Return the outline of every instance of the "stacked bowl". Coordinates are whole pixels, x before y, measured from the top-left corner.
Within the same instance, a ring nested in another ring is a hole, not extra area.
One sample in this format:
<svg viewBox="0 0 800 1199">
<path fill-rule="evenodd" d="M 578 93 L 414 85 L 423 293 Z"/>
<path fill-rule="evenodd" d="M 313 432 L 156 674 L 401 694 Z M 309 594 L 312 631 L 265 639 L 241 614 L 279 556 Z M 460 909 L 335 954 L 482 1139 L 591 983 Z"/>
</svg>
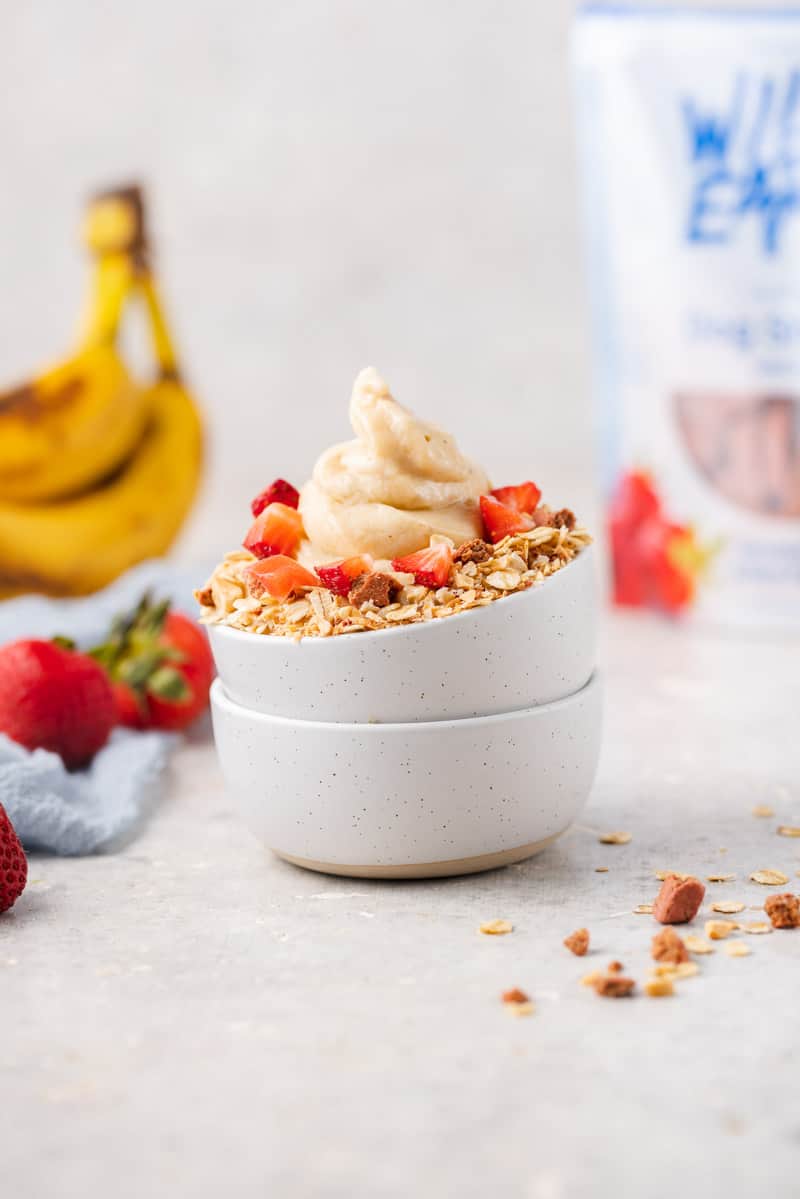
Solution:
<svg viewBox="0 0 800 1199">
<path fill-rule="evenodd" d="M 601 688 L 595 669 L 598 606 L 594 554 L 591 546 L 539 585 L 482 607 L 428 622 L 335 637 L 294 640 L 215 625 L 208 628 L 219 675 L 212 689 L 212 713 L 217 747 L 225 779 L 256 836 L 283 859 L 323 872 L 359 877 L 414 878 L 471 873 L 523 860 L 547 846 L 568 828 L 588 798 L 597 764 L 601 726 Z"/>
</svg>

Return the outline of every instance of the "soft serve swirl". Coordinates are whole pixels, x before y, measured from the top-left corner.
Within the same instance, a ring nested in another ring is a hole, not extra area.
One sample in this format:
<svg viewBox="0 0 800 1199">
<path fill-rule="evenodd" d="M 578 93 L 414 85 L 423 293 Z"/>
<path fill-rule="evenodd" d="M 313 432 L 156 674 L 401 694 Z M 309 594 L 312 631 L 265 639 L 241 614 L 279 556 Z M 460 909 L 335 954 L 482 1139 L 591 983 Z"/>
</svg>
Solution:
<svg viewBox="0 0 800 1199">
<path fill-rule="evenodd" d="M 354 383 L 349 412 L 356 439 L 327 449 L 318 459 L 311 479 L 301 491 L 300 509 L 310 545 L 305 556 L 317 562 L 367 553 L 379 559 L 391 559 L 427 546 L 433 533 L 447 535 L 457 544 L 481 534 L 481 524 L 476 500 L 491 487 L 484 471 L 463 456 L 449 434 L 416 418 L 395 400 L 385 382 L 372 367 L 362 370 Z"/>
</svg>

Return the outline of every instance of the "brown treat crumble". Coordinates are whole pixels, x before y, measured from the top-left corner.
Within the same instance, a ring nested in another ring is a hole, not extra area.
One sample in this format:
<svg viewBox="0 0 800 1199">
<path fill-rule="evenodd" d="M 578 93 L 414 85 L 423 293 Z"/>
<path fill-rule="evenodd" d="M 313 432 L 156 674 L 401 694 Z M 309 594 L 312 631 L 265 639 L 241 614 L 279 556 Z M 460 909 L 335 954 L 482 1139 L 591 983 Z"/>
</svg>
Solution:
<svg viewBox="0 0 800 1199">
<path fill-rule="evenodd" d="M 557 511 L 553 517 L 553 523 L 554 527 L 559 528 L 563 527 L 571 532 L 575 529 L 576 523 L 576 518 L 573 512 L 569 508 L 564 508 Z"/>
<path fill-rule="evenodd" d="M 624 969 L 623 964 L 617 960 L 613 960 L 609 965 L 607 969 L 609 974 L 621 974 Z"/>
<path fill-rule="evenodd" d="M 350 589 L 348 598 L 352 604 L 358 607 L 365 603 L 369 602 L 379 609 L 385 607 L 392 603 L 400 589 L 396 580 L 390 576 L 379 572 L 360 575 L 353 583 Z"/>
<path fill-rule="evenodd" d="M 530 1002 L 530 997 L 523 991 L 519 988 L 512 988 L 502 994 L 502 1002 L 508 1004 L 517 1004 Z"/>
<path fill-rule="evenodd" d="M 800 900 L 790 892 L 776 895 L 771 895 L 766 901 L 764 907 L 773 927 L 779 929 L 800 928 Z"/>
<path fill-rule="evenodd" d="M 476 538 L 463 543 L 454 553 L 454 562 L 458 564 L 481 563 L 488 561 L 492 555 L 492 547 L 480 538 Z"/>
<path fill-rule="evenodd" d="M 589 932 L 585 927 L 577 930 L 565 939 L 563 943 L 575 956 L 584 956 L 589 948 L 590 938 Z"/>
<path fill-rule="evenodd" d="M 654 905 L 653 914 L 656 920 L 663 924 L 671 924 L 686 923 L 692 920 L 697 913 L 705 895 L 705 885 L 693 876 L 680 876 L 673 874 L 665 878 Z"/>
<path fill-rule="evenodd" d="M 597 994 L 603 997 L 619 998 L 628 997 L 633 993 L 635 986 L 635 980 L 616 974 L 598 977 L 592 984 Z"/>
<path fill-rule="evenodd" d="M 652 938 L 652 946 L 651 951 L 654 961 L 678 964 L 689 960 L 689 954 L 683 939 L 670 927 L 666 927 Z"/>
</svg>

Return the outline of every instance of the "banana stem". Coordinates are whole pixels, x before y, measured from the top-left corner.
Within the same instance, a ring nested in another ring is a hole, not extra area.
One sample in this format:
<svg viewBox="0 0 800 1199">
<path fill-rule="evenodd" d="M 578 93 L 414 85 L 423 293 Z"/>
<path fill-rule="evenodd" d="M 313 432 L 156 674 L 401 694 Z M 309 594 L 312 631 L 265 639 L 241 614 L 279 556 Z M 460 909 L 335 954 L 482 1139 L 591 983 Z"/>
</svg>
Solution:
<svg viewBox="0 0 800 1199">
<path fill-rule="evenodd" d="M 176 355 L 154 279 L 148 271 L 141 275 L 137 282 L 137 286 L 144 301 L 150 320 L 154 351 L 161 371 L 161 377 L 177 379 L 179 374 Z"/>
<path fill-rule="evenodd" d="M 123 309 L 133 287 L 135 274 L 134 265 L 128 253 L 102 255 L 96 262 L 93 287 L 80 338 L 81 346 L 86 349 L 102 345 L 112 345 L 116 339 Z"/>
</svg>

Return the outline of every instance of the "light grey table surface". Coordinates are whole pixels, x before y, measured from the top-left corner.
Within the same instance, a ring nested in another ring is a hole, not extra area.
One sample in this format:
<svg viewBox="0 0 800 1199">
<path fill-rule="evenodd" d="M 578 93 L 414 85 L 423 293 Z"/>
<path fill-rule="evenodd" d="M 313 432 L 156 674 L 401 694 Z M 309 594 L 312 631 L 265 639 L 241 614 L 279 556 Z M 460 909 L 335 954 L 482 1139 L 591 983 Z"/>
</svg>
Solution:
<svg viewBox="0 0 800 1199">
<path fill-rule="evenodd" d="M 756 905 L 766 893 L 747 878 L 756 867 L 782 868 L 799 888 L 800 842 L 776 836 L 777 822 L 800 824 L 797 645 L 683 634 L 655 621 L 616 617 L 606 637 L 607 725 L 599 777 L 583 821 L 556 846 L 527 864 L 460 880 L 394 884 L 332 879 L 299 871 L 268 856 L 241 825 L 222 785 L 207 732 L 179 751 L 167 796 L 139 838 L 117 855 L 78 860 L 34 859 L 29 890 L 0 928 L 2 1193 L 16 1199 L 250 1196 L 503 1196 L 533 1199 L 616 1196 L 797 1194 L 800 1111 L 798 1096 L 800 932 L 748 938 L 752 956 L 736 960 L 715 952 L 672 999 L 602 1000 L 577 983 L 583 972 L 616 956 L 641 980 L 647 970 L 652 918 L 631 913 L 657 890 L 656 869 L 736 873 L 736 881 L 708 889 Z M 498 993 L 516 984 L 533 994 L 535 1016 L 516 1020 L 501 1006 Z M 595 950 L 581 962 L 561 947 L 562 937 L 580 924 L 591 928 Z M 477 924 L 498 916 L 514 921 L 510 937 L 483 937 Z M 630 845 L 603 847 L 597 832 L 629 829 Z M 775 819 L 756 819 L 750 812 L 757 802 L 774 806 Z"/>
</svg>

